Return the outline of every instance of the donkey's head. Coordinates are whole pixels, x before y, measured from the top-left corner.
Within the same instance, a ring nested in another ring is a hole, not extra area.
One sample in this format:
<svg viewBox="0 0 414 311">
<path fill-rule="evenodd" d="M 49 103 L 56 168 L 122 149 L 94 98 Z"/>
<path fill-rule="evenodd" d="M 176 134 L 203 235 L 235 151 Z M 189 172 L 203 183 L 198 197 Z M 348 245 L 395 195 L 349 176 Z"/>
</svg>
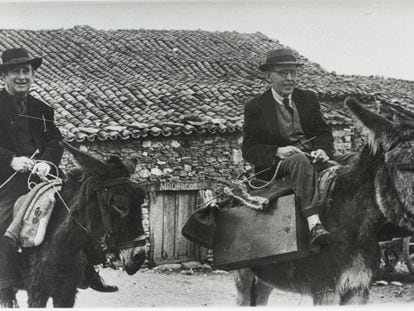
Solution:
<svg viewBox="0 0 414 311">
<path fill-rule="evenodd" d="M 71 201 L 73 207 L 71 211 L 72 215 L 82 221 L 92 237 L 96 239 L 104 238 L 107 247 L 117 251 L 127 273 L 132 274 L 138 271 L 145 259 L 145 239 L 142 218 L 141 206 L 145 197 L 145 192 L 139 185 L 130 179 L 135 170 L 136 160 L 122 160 L 116 157 L 112 157 L 105 162 L 97 159 L 86 153 L 65 143 L 65 147 L 69 150 L 81 166 L 83 172 L 77 177 L 78 191 Z"/>
<path fill-rule="evenodd" d="M 353 113 L 362 123 L 368 132 L 368 144 L 371 151 L 381 162 L 375 176 L 375 181 L 376 201 L 382 212 L 390 221 L 404 228 L 414 232 L 414 123 L 406 121 L 394 124 L 381 116 L 365 108 L 356 99 L 350 98 L 346 100 L 346 104 Z"/>
</svg>

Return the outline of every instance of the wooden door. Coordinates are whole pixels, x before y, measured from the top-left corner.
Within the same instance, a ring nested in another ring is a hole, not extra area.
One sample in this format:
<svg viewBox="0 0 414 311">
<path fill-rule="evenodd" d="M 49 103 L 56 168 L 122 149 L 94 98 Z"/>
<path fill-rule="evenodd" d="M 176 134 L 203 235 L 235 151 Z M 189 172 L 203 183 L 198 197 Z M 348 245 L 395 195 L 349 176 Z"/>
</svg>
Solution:
<svg viewBox="0 0 414 311">
<path fill-rule="evenodd" d="M 193 260 L 200 260 L 206 256 L 206 250 L 184 238 L 181 233 L 181 230 L 191 213 L 203 203 L 201 191 L 196 190 L 194 191 L 159 191 L 150 193 L 150 239 L 151 245 L 150 258 L 155 264 Z"/>
</svg>

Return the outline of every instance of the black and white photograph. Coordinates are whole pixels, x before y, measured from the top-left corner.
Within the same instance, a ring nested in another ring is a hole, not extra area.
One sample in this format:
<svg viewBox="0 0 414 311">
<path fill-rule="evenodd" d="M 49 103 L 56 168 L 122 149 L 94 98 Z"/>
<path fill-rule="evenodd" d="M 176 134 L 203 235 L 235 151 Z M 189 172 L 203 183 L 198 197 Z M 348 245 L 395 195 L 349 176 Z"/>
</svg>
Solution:
<svg viewBox="0 0 414 311">
<path fill-rule="evenodd" d="M 0 308 L 194 308 L 275 307 L 350 306 L 409 308 L 414 301 L 414 2 L 407 0 L 88 0 L 0 0 Z"/>
</svg>

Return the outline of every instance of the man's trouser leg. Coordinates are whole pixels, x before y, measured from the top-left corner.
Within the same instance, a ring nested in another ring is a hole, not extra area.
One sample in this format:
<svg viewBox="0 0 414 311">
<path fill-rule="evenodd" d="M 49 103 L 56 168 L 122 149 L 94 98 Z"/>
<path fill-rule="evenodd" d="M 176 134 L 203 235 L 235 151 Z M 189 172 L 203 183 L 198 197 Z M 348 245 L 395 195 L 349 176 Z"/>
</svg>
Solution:
<svg viewBox="0 0 414 311">
<path fill-rule="evenodd" d="M 6 288 L 14 286 L 16 281 L 16 269 L 15 265 L 16 261 L 16 250 L 12 247 L 10 243 L 4 236 L 4 234 L 8 226 L 12 221 L 14 201 L 8 201 L 0 200 L 0 261 L 0 288 Z"/>
<path fill-rule="evenodd" d="M 15 249 L 11 245 L 4 236 L 6 230 L 12 221 L 13 217 L 13 210 L 14 204 L 18 197 L 27 192 L 27 174 L 16 174 L 0 191 L 0 288 L 6 288 L 15 286 L 18 277 L 16 263 L 17 254 Z"/>
<path fill-rule="evenodd" d="M 99 274 L 98 271 L 95 270 L 94 265 L 103 264 L 106 259 L 105 254 L 99 246 L 95 243 L 91 243 L 89 247 L 83 250 L 86 256 L 88 262 L 87 263 L 85 270 L 84 278 L 79 286 L 79 288 L 85 289 L 89 287 L 97 291 L 102 292 L 114 292 L 118 291 L 118 287 L 114 285 L 108 285 Z"/>
<path fill-rule="evenodd" d="M 319 213 L 319 208 L 318 203 L 319 197 L 317 181 L 317 175 L 316 170 L 307 157 L 303 154 L 297 153 L 285 159 L 281 162 L 278 174 L 278 177 L 286 176 L 290 177 L 290 184 L 295 194 L 296 199 L 300 207 L 303 216 L 306 217 Z"/>
</svg>

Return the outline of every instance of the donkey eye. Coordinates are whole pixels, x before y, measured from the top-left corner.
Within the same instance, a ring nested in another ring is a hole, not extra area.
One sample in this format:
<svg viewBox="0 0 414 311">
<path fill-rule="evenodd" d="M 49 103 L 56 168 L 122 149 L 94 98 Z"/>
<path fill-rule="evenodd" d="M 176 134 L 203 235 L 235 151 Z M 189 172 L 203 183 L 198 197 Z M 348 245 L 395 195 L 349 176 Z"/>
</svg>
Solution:
<svg viewBox="0 0 414 311">
<path fill-rule="evenodd" d="M 110 203 L 110 204 L 115 210 L 120 211 L 127 211 L 129 208 L 128 200 L 125 197 L 121 196 L 116 196 L 114 197 L 113 197 Z"/>
</svg>

